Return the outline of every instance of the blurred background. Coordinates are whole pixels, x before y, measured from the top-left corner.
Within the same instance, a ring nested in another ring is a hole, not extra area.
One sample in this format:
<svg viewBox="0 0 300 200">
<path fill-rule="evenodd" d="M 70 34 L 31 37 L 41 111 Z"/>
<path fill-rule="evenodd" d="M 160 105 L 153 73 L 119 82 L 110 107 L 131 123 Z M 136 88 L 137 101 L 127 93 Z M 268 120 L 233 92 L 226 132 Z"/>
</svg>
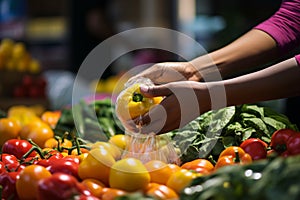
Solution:
<svg viewBox="0 0 300 200">
<path fill-rule="evenodd" d="M 31 0 L 0 0 L 0 37 L 1 41 L 0 54 L 0 109 L 5 109 L 14 104 L 20 104 L 29 105 L 40 104 L 50 109 L 59 109 L 71 103 L 72 85 L 76 74 L 82 62 L 92 49 L 106 39 L 120 32 L 134 28 L 148 26 L 163 27 L 182 32 L 197 40 L 208 52 L 221 47 L 235 39 L 257 24 L 271 16 L 279 7 L 281 0 L 254 0 L 250 1 L 228 0 L 123 0 L 53 0 L 49 1 Z M 171 53 L 155 49 L 144 49 L 131 52 L 121 57 L 106 70 L 101 80 L 95 80 L 91 86 L 91 92 L 96 88 L 97 92 L 107 94 L 111 93 L 113 84 L 123 72 L 139 64 L 181 60 L 178 56 Z M 261 103 L 272 107 L 278 111 L 289 116 L 292 121 L 299 124 L 299 108 L 297 98 L 293 98 Z M 179 46 L 178 48 L 191 58 L 198 56 L 197 52 L 191 47 L 185 47 Z M 151 38 L 144 36 L 143 40 L 151 42 Z"/>
</svg>

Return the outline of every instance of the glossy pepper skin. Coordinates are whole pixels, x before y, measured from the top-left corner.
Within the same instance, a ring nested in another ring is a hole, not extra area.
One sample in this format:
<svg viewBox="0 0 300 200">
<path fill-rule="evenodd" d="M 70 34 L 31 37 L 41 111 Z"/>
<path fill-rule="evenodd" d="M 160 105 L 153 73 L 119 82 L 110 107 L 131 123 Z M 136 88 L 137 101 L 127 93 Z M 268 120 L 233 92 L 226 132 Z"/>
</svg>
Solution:
<svg viewBox="0 0 300 200">
<path fill-rule="evenodd" d="M 229 165 L 242 164 L 252 163 L 252 157 L 241 148 L 242 147 L 236 146 L 230 146 L 232 147 L 228 147 L 222 151 L 219 157 L 215 166 L 215 169 L 221 168 L 221 167 Z"/>
<path fill-rule="evenodd" d="M 290 129 L 281 129 L 274 132 L 271 138 L 271 142 L 270 145 L 273 150 L 280 155 L 284 156 L 295 155 L 300 154 L 300 132 Z"/>
<path fill-rule="evenodd" d="M 247 153 L 251 156 L 253 160 L 265 159 L 267 156 L 267 149 L 268 145 L 265 142 L 258 138 L 248 138 L 240 144 L 240 147 Z"/>
<path fill-rule="evenodd" d="M 160 103 L 163 98 L 162 97 L 158 97 L 148 98 L 142 95 L 140 91 L 140 84 L 135 84 L 123 91 L 118 97 L 116 105 L 116 111 L 118 115 L 118 117 L 122 120 L 126 120 L 133 119 L 145 114 L 146 113 L 155 105 Z"/>
</svg>

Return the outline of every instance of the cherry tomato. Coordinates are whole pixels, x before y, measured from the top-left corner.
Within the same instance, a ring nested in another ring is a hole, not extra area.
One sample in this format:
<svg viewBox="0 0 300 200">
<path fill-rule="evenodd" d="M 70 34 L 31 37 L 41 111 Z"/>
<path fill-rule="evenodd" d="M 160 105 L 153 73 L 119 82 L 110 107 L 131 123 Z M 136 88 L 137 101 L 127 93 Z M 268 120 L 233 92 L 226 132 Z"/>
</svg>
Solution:
<svg viewBox="0 0 300 200">
<path fill-rule="evenodd" d="M 5 142 L 2 147 L 2 153 L 5 153 L 10 154 L 15 156 L 19 159 L 21 159 L 23 156 L 25 154 L 31 149 L 33 145 L 28 142 L 27 140 L 17 139 L 10 139 Z M 36 156 L 37 153 L 34 151 L 27 157 L 32 157 Z"/>
<path fill-rule="evenodd" d="M 196 172 L 204 174 L 207 174 L 213 171 L 214 170 L 214 166 L 210 161 L 206 159 L 203 159 L 199 158 L 201 159 L 196 159 L 192 161 L 184 163 L 181 167 L 181 168 L 190 170 L 194 170 Z"/>
<path fill-rule="evenodd" d="M 26 167 L 20 172 L 19 177 L 16 182 L 16 187 L 17 193 L 21 200 L 22 199 L 37 199 L 37 196 L 38 182 L 43 179 L 51 176 L 51 174 L 45 167 L 38 165 L 31 165 Z"/>
<path fill-rule="evenodd" d="M 180 168 L 178 165 L 172 164 L 168 164 L 162 161 L 158 160 L 152 160 L 144 164 L 149 173 L 151 178 L 151 182 L 162 184 L 166 184 L 168 180 L 171 175 L 172 174 L 177 171 L 181 169 Z"/>
<path fill-rule="evenodd" d="M 74 199 L 72 198 L 77 199 L 76 196 L 90 196 L 91 194 L 83 184 L 79 182 L 76 178 L 71 175 L 63 173 L 56 173 L 51 176 L 45 178 L 40 181 L 39 182 L 37 188 L 37 196 L 39 200 L 51 200 L 55 199 L 57 200 Z"/>
<path fill-rule="evenodd" d="M 13 155 L 4 153 L 2 154 L 1 155 L 1 160 L 4 165 L 5 165 L 5 169 L 9 172 L 20 171 L 24 168 L 25 168 L 25 166 L 19 163 L 18 159 Z"/>
<path fill-rule="evenodd" d="M 58 121 L 61 115 L 61 111 L 59 110 L 55 111 L 44 111 L 46 112 L 42 113 L 41 118 L 44 122 L 48 124 L 51 128 L 55 128 Z"/>
<path fill-rule="evenodd" d="M 57 159 L 52 162 L 47 168 L 52 174 L 60 172 L 63 173 L 71 175 L 79 179 L 78 172 L 79 163 L 75 161 L 70 159 L 66 159 L 62 158 L 63 159 Z"/>
<path fill-rule="evenodd" d="M 44 122 L 40 121 L 38 122 L 34 121 L 22 127 L 20 134 L 21 139 L 32 139 L 39 147 L 44 148 L 45 143 L 49 138 L 53 138 L 54 134 L 53 130 L 51 129 L 49 125 Z"/>
<path fill-rule="evenodd" d="M 50 138 L 46 140 L 44 146 L 44 148 L 58 148 L 58 142 L 60 147 L 71 148 L 73 146 L 72 141 L 68 140 L 69 139 L 65 139 L 64 138 L 63 143 L 61 139 L 58 141 L 54 138 Z"/>
<path fill-rule="evenodd" d="M 17 138 L 21 129 L 21 127 L 17 121 L 17 120 L 10 118 L 1 118 L 0 121 L 0 146 L 2 146 L 7 140 Z"/>
<path fill-rule="evenodd" d="M 90 178 L 86 179 L 85 178 L 82 182 L 82 184 L 86 186 L 89 191 L 90 191 L 92 195 L 96 197 L 101 198 L 103 192 L 103 188 L 105 188 L 105 184 L 98 180 Z"/>
<path fill-rule="evenodd" d="M 119 160 L 113 164 L 110 170 L 109 177 L 109 183 L 110 187 L 123 190 L 130 192 L 136 191 L 139 190 L 144 190 L 147 186 L 150 181 L 150 175 L 143 163 L 139 160 L 135 158 L 127 158 Z"/>
<path fill-rule="evenodd" d="M 169 187 L 165 185 L 154 183 L 150 183 L 148 186 L 146 193 L 146 195 L 153 197 L 158 200 L 163 200 L 170 199 L 175 200 L 179 198 L 178 194 L 175 191 Z"/>
<path fill-rule="evenodd" d="M 117 198 L 118 197 L 123 196 L 127 194 L 127 192 L 123 190 L 112 188 L 103 188 L 102 193 L 102 195 L 100 199 L 105 200 L 113 200 Z"/>
<path fill-rule="evenodd" d="M 123 150 L 125 150 L 127 142 L 126 141 L 126 135 L 122 134 L 118 134 L 111 136 L 108 142 L 114 145 Z"/>
<path fill-rule="evenodd" d="M 196 178 L 197 177 L 196 173 L 193 172 L 186 169 L 182 169 L 172 174 L 167 182 L 166 186 L 170 187 L 171 188 L 178 194 L 186 187 L 192 182 L 192 180 Z"/>
<path fill-rule="evenodd" d="M 247 139 L 240 144 L 240 147 L 247 153 L 251 156 L 253 160 L 265 159 L 267 156 L 267 149 L 268 145 L 263 141 L 258 138 L 250 138 L 248 139 Z"/>
<path fill-rule="evenodd" d="M 16 191 L 16 181 L 18 177 L 19 173 L 20 172 L 4 172 L 0 174 L 0 184 L 2 187 L 2 199 L 5 199 L 18 200 L 19 198 Z"/>
<path fill-rule="evenodd" d="M 85 159 L 79 164 L 78 171 L 79 176 L 81 179 L 92 178 L 96 179 L 102 182 L 107 185 L 108 185 L 109 181 L 109 174 L 111 166 L 115 163 L 115 161 L 113 157 L 106 149 L 102 148 L 95 148 L 90 151 Z"/>
</svg>

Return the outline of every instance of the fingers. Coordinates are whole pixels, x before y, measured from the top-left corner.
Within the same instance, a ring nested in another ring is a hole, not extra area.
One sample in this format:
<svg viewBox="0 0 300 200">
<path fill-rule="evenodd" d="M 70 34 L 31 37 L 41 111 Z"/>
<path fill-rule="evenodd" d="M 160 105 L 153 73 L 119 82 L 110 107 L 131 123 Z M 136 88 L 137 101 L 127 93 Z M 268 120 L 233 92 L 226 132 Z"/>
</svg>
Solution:
<svg viewBox="0 0 300 200">
<path fill-rule="evenodd" d="M 151 86 L 141 85 L 140 90 L 143 95 L 147 97 L 151 97 L 164 96 L 168 96 L 173 93 L 172 92 L 166 85 L 156 86 Z"/>
</svg>

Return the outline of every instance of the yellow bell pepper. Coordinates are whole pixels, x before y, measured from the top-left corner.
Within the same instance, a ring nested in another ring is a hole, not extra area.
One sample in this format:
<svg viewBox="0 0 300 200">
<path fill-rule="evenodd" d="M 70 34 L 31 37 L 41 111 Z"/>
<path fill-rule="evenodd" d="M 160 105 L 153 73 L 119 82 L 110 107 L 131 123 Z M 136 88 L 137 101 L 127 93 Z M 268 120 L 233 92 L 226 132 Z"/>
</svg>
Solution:
<svg viewBox="0 0 300 200">
<path fill-rule="evenodd" d="M 140 84 L 135 84 L 123 91 L 118 97 L 116 104 L 116 110 L 118 117 L 122 120 L 126 120 L 133 119 L 145 114 L 146 113 L 154 106 L 158 104 L 162 101 L 163 97 L 155 97 L 149 98 L 142 95 L 140 91 Z"/>
</svg>

